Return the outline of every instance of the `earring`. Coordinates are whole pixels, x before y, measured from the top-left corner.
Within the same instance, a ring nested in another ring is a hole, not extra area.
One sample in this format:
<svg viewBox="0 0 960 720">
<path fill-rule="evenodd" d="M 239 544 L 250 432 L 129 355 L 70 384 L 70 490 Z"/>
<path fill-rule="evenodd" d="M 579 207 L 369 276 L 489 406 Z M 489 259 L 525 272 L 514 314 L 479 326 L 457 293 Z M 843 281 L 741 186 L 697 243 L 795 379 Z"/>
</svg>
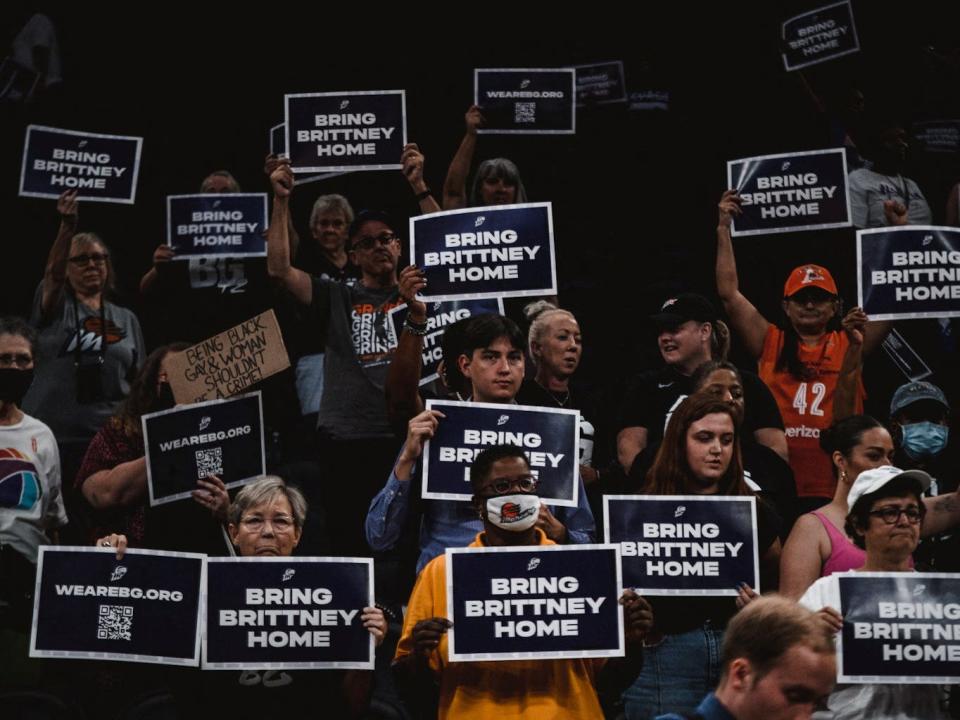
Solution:
<svg viewBox="0 0 960 720">
<path fill-rule="evenodd" d="M 845 483 L 847 480 L 847 474 L 845 470 L 841 470 L 840 472 L 839 479 L 840 481 Z"/>
</svg>

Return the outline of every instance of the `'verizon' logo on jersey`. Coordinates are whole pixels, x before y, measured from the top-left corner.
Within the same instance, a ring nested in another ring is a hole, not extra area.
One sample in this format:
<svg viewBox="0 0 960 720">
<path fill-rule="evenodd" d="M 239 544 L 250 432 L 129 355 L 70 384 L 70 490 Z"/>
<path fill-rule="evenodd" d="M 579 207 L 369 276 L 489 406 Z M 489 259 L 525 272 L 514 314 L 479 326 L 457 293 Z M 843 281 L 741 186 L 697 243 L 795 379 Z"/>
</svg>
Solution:
<svg viewBox="0 0 960 720">
<path fill-rule="evenodd" d="M 0 508 L 5 508 L 19 510 L 29 510 L 35 507 L 42 496 L 42 489 L 36 468 L 26 455 L 13 448 L 2 448 L 0 452 Z"/>
</svg>

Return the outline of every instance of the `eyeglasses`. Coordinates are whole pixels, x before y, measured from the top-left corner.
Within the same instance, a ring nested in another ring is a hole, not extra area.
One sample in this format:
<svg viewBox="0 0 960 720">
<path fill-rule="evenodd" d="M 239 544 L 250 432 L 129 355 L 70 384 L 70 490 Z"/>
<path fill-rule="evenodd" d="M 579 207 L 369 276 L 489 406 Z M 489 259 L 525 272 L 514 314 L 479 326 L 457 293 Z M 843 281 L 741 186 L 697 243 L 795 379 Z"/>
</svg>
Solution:
<svg viewBox="0 0 960 720">
<path fill-rule="evenodd" d="M 278 516 L 268 521 L 260 517 L 253 516 L 241 519 L 240 523 L 246 531 L 253 533 L 260 533 L 269 521 L 275 533 L 283 534 L 292 530 L 294 526 L 293 519 L 286 516 Z"/>
<path fill-rule="evenodd" d="M 904 515 L 910 524 L 915 525 L 919 523 L 923 517 L 923 513 L 917 506 L 911 506 L 906 508 L 886 507 L 879 510 L 871 511 L 867 515 L 881 518 L 884 523 L 888 525 L 893 525 L 899 522 L 900 515 Z"/>
<path fill-rule="evenodd" d="M 520 492 L 527 493 L 533 492 L 538 486 L 538 480 L 530 474 L 516 478 L 499 478 L 483 488 L 484 492 L 492 490 L 497 494 L 504 494 L 514 488 L 518 489 Z"/>
<path fill-rule="evenodd" d="M 363 236 L 353 243 L 354 249 L 367 250 L 371 249 L 377 245 L 386 246 L 391 242 L 400 238 L 394 233 L 383 233 L 377 236 Z"/>
<path fill-rule="evenodd" d="M 26 368 L 33 364 L 33 359 L 31 355 L 24 353 L 19 353 L 15 354 L 11 353 L 7 353 L 3 354 L 0 354 L 0 367 L 13 367 Z"/>
<path fill-rule="evenodd" d="M 98 266 L 104 265 L 108 259 L 108 255 L 104 253 L 93 253 L 89 254 L 82 254 L 68 258 L 70 262 L 79 267 L 85 266 L 91 262 Z"/>
</svg>

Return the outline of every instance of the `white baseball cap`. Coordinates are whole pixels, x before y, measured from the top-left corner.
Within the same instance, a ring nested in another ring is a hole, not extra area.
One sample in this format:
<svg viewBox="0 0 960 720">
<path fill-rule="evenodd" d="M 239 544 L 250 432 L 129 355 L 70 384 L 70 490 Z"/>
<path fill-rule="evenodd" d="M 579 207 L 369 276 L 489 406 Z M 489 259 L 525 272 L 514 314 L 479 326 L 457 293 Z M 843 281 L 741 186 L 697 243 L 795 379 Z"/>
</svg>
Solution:
<svg viewBox="0 0 960 720">
<path fill-rule="evenodd" d="M 852 485 L 847 498 L 848 507 L 852 509 L 858 500 L 865 495 L 876 492 L 890 482 L 901 477 L 913 479 L 919 483 L 921 492 L 925 491 L 931 485 L 932 479 L 929 474 L 921 470 L 904 470 L 888 465 L 861 472 Z"/>
</svg>

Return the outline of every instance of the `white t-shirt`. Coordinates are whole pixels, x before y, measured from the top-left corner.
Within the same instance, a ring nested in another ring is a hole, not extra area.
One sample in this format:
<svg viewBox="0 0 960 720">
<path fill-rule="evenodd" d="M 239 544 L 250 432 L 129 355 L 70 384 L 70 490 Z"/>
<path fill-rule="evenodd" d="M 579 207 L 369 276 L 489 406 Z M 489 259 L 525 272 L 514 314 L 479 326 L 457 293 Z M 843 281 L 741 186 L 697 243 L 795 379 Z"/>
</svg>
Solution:
<svg viewBox="0 0 960 720">
<path fill-rule="evenodd" d="M 66 525 L 67 521 L 61 487 L 60 462 L 57 444 L 51 431 L 46 424 L 24 413 L 23 419 L 16 425 L 0 426 L 0 544 L 10 545 L 35 564 L 37 560 L 38 546 L 51 543 L 46 530 Z"/>
<path fill-rule="evenodd" d="M 938 720 L 948 718 L 941 708 L 943 689 L 940 685 L 907 685 L 888 683 L 884 684 L 837 684 L 827 701 L 828 710 L 815 712 L 811 717 L 815 720 L 896 720 Z M 827 606 L 840 611 L 838 573 L 818 579 L 799 600 L 800 604 L 815 612 Z"/>
<path fill-rule="evenodd" d="M 908 225 L 929 225 L 932 221 L 932 215 L 928 204 L 919 187 L 913 180 L 900 176 L 887 176 L 862 167 L 848 174 L 848 188 L 852 222 L 855 227 L 862 228 L 884 227 L 887 223 L 882 203 L 887 200 L 896 200 L 907 206 Z"/>
</svg>

